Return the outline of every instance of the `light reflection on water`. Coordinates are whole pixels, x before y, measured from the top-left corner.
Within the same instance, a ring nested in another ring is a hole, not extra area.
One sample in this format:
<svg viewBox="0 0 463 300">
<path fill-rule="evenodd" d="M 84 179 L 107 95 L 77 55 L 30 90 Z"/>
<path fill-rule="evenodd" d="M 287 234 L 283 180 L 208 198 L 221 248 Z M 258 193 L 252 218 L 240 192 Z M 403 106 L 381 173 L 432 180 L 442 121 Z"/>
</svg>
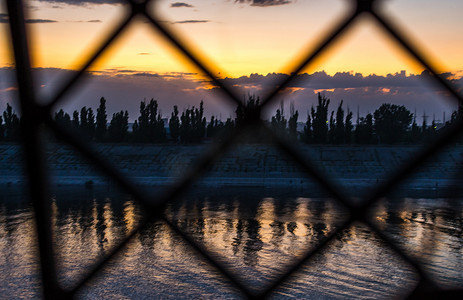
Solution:
<svg viewBox="0 0 463 300">
<path fill-rule="evenodd" d="M 169 205 L 165 214 L 183 230 L 204 246 L 245 284 L 254 290 L 259 290 L 268 285 L 283 272 L 285 267 L 313 247 L 339 225 L 346 215 L 333 201 L 317 198 L 265 197 L 259 193 L 245 191 L 238 195 L 236 191 L 229 196 L 223 192 L 216 195 L 196 193 L 183 200 Z M 99 276 L 80 292 L 83 298 L 240 298 L 239 294 L 220 273 L 195 254 L 185 242 L 174 234 L 166 224 L 157 222 L 142 231 L 129 243 L 124 251 L 103 270 Z M 288 281 L 275 291 L 274 297 L 317 298 L 389 298 L 406 294 L 418 281 L 411 267 L 397 257 L 365 226 L 358 224 L 347 229 Z M 95 261 L 135 227 L 140 217 L 140 208 L 128 197 L 112 191 L 84 190 L 60 188 L 51 199 L 52 222 L 58 259 L 59 280 L 65 287 L 74 284 Z M 423 261 L 426 269 L 444 287 L 463 287 L 463 201 L 436 199 L 401 199 L 380 202 L 373 217 L 382 229 L 405 247 L 409 254 Z M 9 191 L 0 203 L 0 295 L 4 298 L 38 298 L 40 294 L 33 219 L 31 206 L 23 201 L 19 192 Z"/>
</svg>

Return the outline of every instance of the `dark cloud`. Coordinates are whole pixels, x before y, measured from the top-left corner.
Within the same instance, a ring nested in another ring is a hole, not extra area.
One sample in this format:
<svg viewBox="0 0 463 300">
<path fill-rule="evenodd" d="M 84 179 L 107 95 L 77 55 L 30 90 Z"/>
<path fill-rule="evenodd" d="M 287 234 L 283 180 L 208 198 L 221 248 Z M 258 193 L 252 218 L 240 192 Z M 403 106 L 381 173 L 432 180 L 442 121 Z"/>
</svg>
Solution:
<svg viewBox="0 0 463 300">
<path fill-rule="evenodd" d="M 163 76 L 157 73 L 143 72 L 136 72 L 129 75 L 132 75 L 130 76 L 143 77 L 150 77 L 161 78 L 166 76 Z"/>
<path fill-rule="evenodd" d="M 91 23 L 100 23 L 103 21 L 99 20 L 89 20 L 86 22 Z"/>
<path fill-rule="evenodd" d="M 167 74 L 171 74 L 181 76 L 193 76 L 198 75 L 198 73 L 192 72 L 170 72 Z"/>
<path fill-rule="evenodd" d="M 131 70 L 113 70 L 112 73 L 118 74 L 115 76 L 129 76 L 127 75 L 138 77 L 147 77 L 147 78 L 151 77 L 169 79 L 174 79 L 172 78 L 178 79 L 193 78 L 191 77 L 197 75 L 197 73 L 185 72 L 170 72 L 161 74 L 154 72 L 142 72 Z"/>
<path fill-rule="evenodd" d="M 426 72 L 419 74 L 406 74 L 404 71 L 383 76 L 377 75 L 365 75 L 358 73 L 341 72 L 331 75 L 323 71 L 310 74 L 303 74 L 297 75 L 284 92 L 267 109 L 264 115 L 269 117 L 276 110 L 280 99 L 286 103 L 293 102 L 296 108 L 304 114 L 309 110 L 311 106 L 316 104 L 318 92 L 325 93 L 332 101 L 332 109 L 342 100 L 352 110 L 359 108 L 361 116 L 373 111 L 383 103 L 390 103 L 404 105 L 411 111 L 416 110 L 421 113 L 425 110 L 428 115 L 433 114 L 440 117 L 444 111 L 448 114 L 457 107 L 456 102 L 438 86 L 435 85 L 430 75 Z M 274 89 L 279 83 L 288 78 L 289 75 L 281 73 L 270 73 L 266 75 L 254 74 L 237 78 L 222 78 L 223 83 L 243 91 L 243 95 L 252 94 L 265 96 Z M 455 86 L 463 87 L 463 78 L 450 80 Z M 449 79 L 454 78 L 456 74 L 440 74 Z"/>
<path fill-rule="evenodd" d="M 125 0 L 39 0 L 37 1 L 53 3 L 64 4 L 79 6 L 84 6 L 92 4 L 98 4 L 96 5 L 105 4 L 120 4 L 127 3 L 127 1 Z"/>
<path fill-rule="evenodd" d="M 374 74 L 366 76 L 359 73 L 339 72 L 333 75 L 329 75 L 323 71 L 310 74 L 305 73 L 297 75 L 288 86 L 292 88 L 334 89 L 339 88 L 386 87 L 384 88 L 395 87 L 415 87 L 420 85 L 419 81 L 429 81 L 429 76 L 425 71 L 421 74 L 417 75 L 412 74 L 406 75 L 405 71 L 393 74 L 389 74 L 385 76 L 376 75 Z M 277 82 L 280 82 L 287 78 L 289 75 L 281 73 L 270 73 L 266 75 L 252 74 L 249 76 L 244 76 L 237 78 L 228 78 L 222 79 L 224 82 L 233 85 L 251 85 L 264 87 L 274 87 Z M 452 74 L 445 74 L 446 78 L 450 78 Z"/>
<path fill-rule="evenodd" d="M 47 23 L 57 23 L 57 21 L 56 20 L 44 19 L 26 19 L 25 22 L 30 24 Z M 7 23 L 9 22 L 9 18 L 8 14 L 0 13 L 0 23 Z"/>
<path fill-rule="evenodd" d="M 42 23 L 57 23 L 57 21 L 56 20 L 44 19 L 28 19 L 24 21 L 27 23 L 33 24 Z"/>
<path fill-rule="evenodd" d="M 221 114 L 226 117 L 233 114 L 234 108 L 226 106 L 228 102 L 221 101 L 209 90 L 202 88 L 202 82 L 193 78 L 189 72 L 180 72 L 160 73 L 125 70 L 130 72 L 122 72 L 116 69 L 112 70 L 108 69 L 100 73 L 94 72 L 82 80 L 80 85 L 67 95 L 57 107 L 71 113 L 75 110 L 79 110 L 84 106 L 95 108 L 98 106 L 98 101 L 103 95 L 107 100 L 107 115 L 123 110 L 128 110 L 131 121 L 135 120 L 139 114 L 139 103 L 145 99 L 157 99 L 163 116 L 169 116 L 174 105 L 178 105 L 180 112 L 184 109 L 199 104 L 202 99 L 206 107 L 205 112 L 207 116 Z M 56 89 L 75 73 L 64 69 L 43 68 L 34 70 L 34 76 L 36 85 L 40 90 L 42 96 L 41 99 L 46 99 L 53 95 Z M 3 100 L 12 99 L 0 90 L 0 109 Z M 1 80 L 6 77 L 1 74 L 4 69 L 0 68 L 0 87 L 2 87 Z M 4 88 L 11 87 L 11 83 L 4 84 Z M 10 69 L 10 75 L 14 77 L 14 70 Z"/>
<path fill-rule="evenodd" d="M 240 3 L 248 3 L 252 6 L 265 7 L 283 5 L 290 4 L 294 1 L 290 0 L 235 0 L 235 2 Z"/>
<path fill-rule="evenodd" d="M 112 68 L 114 69 L 107 69 L 103 70 L 106 72 L 113 73 L 135 73 L 139 71 L 133 70 L 128 70 L 126 69 L 122 70 L 116 69 Z"/>
<path fill-rule="evenodd" d="M 441 120 L 444 112 L 448 118 L 457 105 L 443 90 L 429 84 L 429 74 L 425 72 L 415 75 L 401 72 L 384 76 L 342 72 L 330 75 L 322 71 L 311 74 L 299 74 L 280 97 L 264 111 L 265 119 L 274 113 L 281 98 L 287 108 L 291 102 L 299 112 L 300 121 L 305 121 L 307 111 L 317 104 L 317 93 L 321 92 L 331 99 L 330 110 L 335 110 L 339 102 L 343 99 L 345 109 L 349 108 L 355 114 L 359 108 L 360 117 L 372 112 L 383 103 L 405 105 L 412 113 L 416 109 L 418 117 L 417 122 L 421 122 L 422 111 Z M 222 115 L 224 119 L 234 115 L 234 107 L 230 107 L 218 91 L 210 86 L 207 82 L 199 79 L 195 73 L 181 72 L 155 73 L 132 70 L 120 70 L 116 68 L 91 72 L 74 91 L 67 96 L 67 100 L 58 105 L 70 113 L 84 106 L 96 108 L 99 97 L 104 96 L 108 101 L 108 114 L 127 109 L 132 120 L 138 115 L 139 101 L 154 98 L 158 100 L 164 116 L 169 115 L 173 105 L 178 105 L 180 110 L 198 104 L 203 98 L 207 115 Z M 234 78 L 222 78 L 225 84 L 235 89 L 236 93 L 244 98 L 249 94 L 263 97 L 288 75 L 280 73 L 271 73 L 266 75 L 256 74 Z M 52 68 L 37 68 L 32 71 L 42 100 L 54 94 L 56 89 L 73 75 L 74 71 Z M 17 95 L 15 79 L 15 69 L 11 67 L 0 68 L 0 110 Z M 459 87 L 463 87 L 463 78 L 456 77 L 455 74 L 446 73 L 441 76 L 452 78 L 451 82 Z"/>
<path fill-rule="evenodd" d="M 192 5 L 187 3 L 181 2 L 175 2 L 170 5 L 170 7 L 175 8 L 185 7 L 190 8 L 195 7 Z"/>
<path fill-rule="evenodd" d="M 209 20 L 181 20 L 183 21 L 177 21 L 172 23 L 175 24 L 188 24 L 203 23 L 207 23 L 211 21 Z"/>
</svg>

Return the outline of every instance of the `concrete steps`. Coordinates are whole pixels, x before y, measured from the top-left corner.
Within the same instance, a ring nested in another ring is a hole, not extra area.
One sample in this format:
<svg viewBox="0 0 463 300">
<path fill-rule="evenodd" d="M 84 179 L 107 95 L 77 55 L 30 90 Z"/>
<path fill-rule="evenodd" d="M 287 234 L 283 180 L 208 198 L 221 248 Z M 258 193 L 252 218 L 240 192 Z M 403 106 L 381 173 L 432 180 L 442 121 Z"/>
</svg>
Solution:
<svg viewBox="0 0 463 300">
<path fill-rule="evenodd" d="M 305 146 L 300 149 L 304 156 L 319 170 L 343 185 L 357 187 L 370 186 L 384 180 L 400 167 L 402 163 L 409 161 L 420 148 L 416 146 Z M 301 173 L 297 165 L 273 147 L 266 145 L 242 145 L 233 148 L 230 152 L 217 161 L 198 184 L 210 185 L 263 186 L 306 186 L 311 181 L 307 175 Z M 172 145 L 116 145 L 102 144 L 96 146 L 96 150 L 106 159 L 135 182 L 142 185 L 166 185 L 184 175 L 210 145 L 194 145 L 190 146 Z M 99 175 L 95 168 L 76 153 L 71 147 L 51 143 L 47 150 L 47 161 L 54 184 L 82 184 L 90 180 L 97 184 L 107 184 L 109 180 Z M 415 181 L 408 184 L 418 187 L 425 187 L 443 186 L 453 179 L 463 160 L 463 147 L 453 147 L 446 150 L 426 164 L 413 177 Z M 15 184 L 23 182 L 21 146 L 11 144 L 0 144 L 0 184 Z"/>
</svg>

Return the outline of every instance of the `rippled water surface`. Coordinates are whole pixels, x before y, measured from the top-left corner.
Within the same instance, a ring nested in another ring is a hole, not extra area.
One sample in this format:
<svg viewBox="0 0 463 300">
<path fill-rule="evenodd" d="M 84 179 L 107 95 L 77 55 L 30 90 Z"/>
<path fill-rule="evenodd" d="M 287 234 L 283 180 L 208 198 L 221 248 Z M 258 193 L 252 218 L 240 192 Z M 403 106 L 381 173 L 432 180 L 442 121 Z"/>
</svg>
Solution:
<svg viewBox="0 0 463 300">
<path fill-rule="evenodd" d="M 169 204 L 165 212 L 166 217 L 199 244 L 203 246 L 242 283 L 254 291 L 259 291 L 270 285 L 291 265 L 338 227 L 347 217 L 346 212 L 332 200 L 323 198 L 312 198 L 302 194 L 298 197 L 283 196 L 271 191 L 247 190 L 196 191 L 180 201 Z M 138 233 L 117 257 L 80 291 L 80 297 L 93 299 L 192 298 L 238 298 L 242 296 L 226 278 L 193 250 L 190 245 L 170 229 L 166 223 L 158 221 L 151 224 Z M 346 229 L 273 292 L 273 298 L 392 298 L 407 295 L 417 283 L 418 278 L 413 268 L 401 259 L 369 228 L 360 223 Z M 90 266 L 138 224 L 142 211 L 128 196 L 106 189 L 58 188 L 50 199 L 59 281 L 64 287 L 72 287 L 88 271 Z M 371 217 L 381 229 L 411 256 L 421 261 L 424 268 L 439 285 L 450 288 L 463 287 L 463 201 L 452 199 L 420 199 L 406 198 L 385 200 L 378 204 Z M 31 205 L 24 200 L 20 191 L 12 188 L 3 193 L 0 204 L 0 296 L 7 299 L 40 298 L 40 289 L 34 221 Z"/>
</svg>

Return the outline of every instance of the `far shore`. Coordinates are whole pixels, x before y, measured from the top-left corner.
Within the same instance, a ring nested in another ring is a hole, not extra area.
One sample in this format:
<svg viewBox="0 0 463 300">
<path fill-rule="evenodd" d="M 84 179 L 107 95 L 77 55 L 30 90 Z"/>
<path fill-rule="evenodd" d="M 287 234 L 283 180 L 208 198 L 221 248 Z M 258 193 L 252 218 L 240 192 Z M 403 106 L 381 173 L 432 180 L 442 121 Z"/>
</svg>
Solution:
<svg viewBox="0 0 463 300">
<path fill-rule="evenodd" d="M 199 187 L 214 188 L 236 188 L 241 187 L 274 189 L 284 189 L 308 192 L 322 191 L 316 182 L 300 170 L 296 164 L 273 147 L 268 145 L 251 145 L 245 144 L 235 148 L 218 160 L 194 185 Z M 320 173 L 324 174 L 347 193 L 354 194 L 371 190 L 383 183 L 420 150 L 419 146 L 332 146 L 310 145 L 300 150 Z M 207 149 L 209 145 L 193 145 L 189 146 L 169 145 L 148 145 L 100 144 L 95 148 L 103 157 L 109 161 L 134 184 L 147 187 L 166 187 L 182 178 Z M 51 143 L 47 149 L 48 168 L 52 186 L 79 186 L 90 188 L 113 186 L 112 181 L 96 170 L 70 147 Z M 463 146 L 455 146 L 447 149 L 422 167 L 416 173 L 400 186 L 400 190 L 428 193 L 437 193 L 461 183 L 454 178 L 462 165 L 463 155 Z M 27 181 L 23 175 L 23 164 L 20 145 L 0 144 L 0 186 L 8 187 L 24 185 Z"/>
</svg>

